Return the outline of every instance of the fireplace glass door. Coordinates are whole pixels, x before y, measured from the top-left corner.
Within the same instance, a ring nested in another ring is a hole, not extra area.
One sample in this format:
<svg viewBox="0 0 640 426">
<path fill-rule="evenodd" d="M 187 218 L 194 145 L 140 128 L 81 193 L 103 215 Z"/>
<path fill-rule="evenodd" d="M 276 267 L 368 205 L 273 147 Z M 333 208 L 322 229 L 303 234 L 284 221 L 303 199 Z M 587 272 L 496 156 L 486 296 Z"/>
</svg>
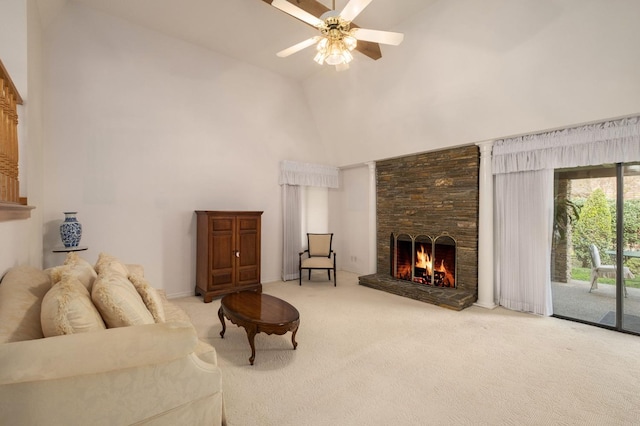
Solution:
<svg viewBox="0 0 640 426">
<path fill-rule="evenodd" d="M 391 234 L 391 275 L 398 280 L 410 281 L 418 285 L 455 288 L 456 284 L 456 241 L 450 236 L 445 234 L 439 236 L 434 239 L 427 235 Z"/>
</svg>

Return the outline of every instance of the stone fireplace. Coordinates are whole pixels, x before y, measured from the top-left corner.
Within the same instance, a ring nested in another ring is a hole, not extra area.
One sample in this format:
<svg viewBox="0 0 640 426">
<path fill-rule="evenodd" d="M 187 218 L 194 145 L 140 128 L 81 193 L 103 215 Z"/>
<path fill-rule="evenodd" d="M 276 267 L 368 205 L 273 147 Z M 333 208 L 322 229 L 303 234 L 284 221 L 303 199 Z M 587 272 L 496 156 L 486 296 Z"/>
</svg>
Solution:
<svg viewBox="0 0 640 426">
<path fill-rule="evenodd" d="M 377 272 L 371 275 L 361 276 L 359 280 L 362 285 L 457 310 L 465 309 L 477 300 L 478 288 L 478 260 L 479 154 L 477 146 L 468 146 L 380 161 L 376 163 L 377 223 Z"/>
</svg>

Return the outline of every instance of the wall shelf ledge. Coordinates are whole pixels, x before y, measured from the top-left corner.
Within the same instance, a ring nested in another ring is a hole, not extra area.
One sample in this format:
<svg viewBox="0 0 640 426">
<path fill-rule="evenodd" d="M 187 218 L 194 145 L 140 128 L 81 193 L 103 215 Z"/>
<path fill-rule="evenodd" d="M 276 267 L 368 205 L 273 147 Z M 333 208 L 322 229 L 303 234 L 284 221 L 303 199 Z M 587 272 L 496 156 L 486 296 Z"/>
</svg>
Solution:
<svg viewBox="0 0 640 426">
<path fill-rule="evenodd" d="M 31 217 L 31 210 L 35 209 L 35 206 L 24 205 L 18 203 L 0 202 L 0 222 L 14 220 L 27 219 Z"/>
</svg>

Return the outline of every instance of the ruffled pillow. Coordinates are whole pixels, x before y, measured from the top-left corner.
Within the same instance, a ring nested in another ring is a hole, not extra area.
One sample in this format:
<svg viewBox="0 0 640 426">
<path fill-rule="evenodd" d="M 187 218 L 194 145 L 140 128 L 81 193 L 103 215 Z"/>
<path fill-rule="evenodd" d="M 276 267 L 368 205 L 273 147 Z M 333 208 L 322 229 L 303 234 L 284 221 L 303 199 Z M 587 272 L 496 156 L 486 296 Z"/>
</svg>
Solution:
<svg viewBox="0 0 640 426">
<path fill-rule="evenodd" d="M 50 273 L 52 286 L 61 281 L 63 274 L 69 273 L 78 278 L 79 280 L 90 293 L 93 283 L 97 276 L 97 274 L 93 266 L 74 252 L 70 252 L 67 256 L 63 264 L 63 265 L 51 268 Z"/>
<path fill-rule="evenodd" d="M 149 284 L 144 277 L 136 274 L 130 274 L 129 279 L 142 299 L 145 305 L 152 315 L 156 323 L 164 323 L 166 320 L 162 300 L 156 289 Z"/>
<path fill-rule="evenodd" d="M 105 322 L 109 328 L 155 323 L 154 318 L 133 285 L 126 277 L 119 273 L 109 272 L 100 272 L 95 282 L 92 289 L 91 297 Z"/>
<path fill-rule="evenodd" d="M 60 281 L 51 288 L 44 297 L 42 302 L 40 316 L 43 333 L 45 337 L 101 330 L 105 329 L 106 327 L 98 311 L 92 302 L 87 288 L 71 271 L 62 275 Z"/>
<path fill-rule="evenodd" d="M 129 271 L 127 267 L 117 258 L 111 255 L 104 253 L 100 253 L 94 269 L 99 274 L 106 272 L 115 272 L 120 274 L 124 276 L 124 277 L 128 277 Z"/>
</svg>

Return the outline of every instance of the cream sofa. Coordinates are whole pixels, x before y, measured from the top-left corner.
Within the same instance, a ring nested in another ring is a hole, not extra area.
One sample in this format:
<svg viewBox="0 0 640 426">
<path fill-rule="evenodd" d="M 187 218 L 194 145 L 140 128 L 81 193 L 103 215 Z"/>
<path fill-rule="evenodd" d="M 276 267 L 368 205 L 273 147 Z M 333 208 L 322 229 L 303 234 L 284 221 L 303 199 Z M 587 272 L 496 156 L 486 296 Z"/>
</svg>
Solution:
<svg viewBox="0 0 640 426">
<path fill-rule="evenodd" d="M 55 299 L 55 316 L 65 310 L 64 324 L 52 328 L 45 309 L 50 310 L 52 296 L 45 298 L 48 293 L 54 294 L 52 283 L 61 275 L 55 268 L 45 271 L 27 266 L 11 268 L 5 275 L 0 284 L 0 424 L 15 425 L 122 425 L 137 424 L 160 425 L 224 425 L 221 373 L 217 365 L 215 348 L 199 340 L 186 313 L 166 299 L 163 292 L 153 291 L 165 321 L 110 328 L 107 323 L 98 330 L 78 329 L 78 309 L 93 310 L 87 298 L 90 291 L 80 290 Z M 126 265 L 127 269 L 141 275 L 142 267 L 135 265 Z M 90 273 L 97 287 L 100 276 L 84 268 L 83 274 Z M 122 301 L 115 300 L 116 310 L 123 305 Z M 76 331 L 67 328 L 75 321 Z M 51 332 L 63 335 L 43 337 Z M 67 270 L 64 274 L 65 280 L 70 275 Z M 72 278 L 77 291 L 79 284 Z"/>
</svg>

